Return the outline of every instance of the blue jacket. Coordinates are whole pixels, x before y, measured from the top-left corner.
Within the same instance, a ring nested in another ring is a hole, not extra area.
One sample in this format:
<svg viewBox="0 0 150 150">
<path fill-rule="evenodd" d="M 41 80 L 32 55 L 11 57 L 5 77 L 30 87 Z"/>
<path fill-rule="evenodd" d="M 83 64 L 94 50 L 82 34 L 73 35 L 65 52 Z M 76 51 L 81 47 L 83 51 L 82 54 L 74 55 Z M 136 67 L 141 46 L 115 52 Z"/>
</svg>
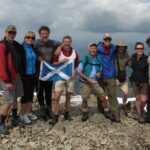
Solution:
<svg viewBox="0 0 150 150">
<path fill-rule="evenodd" d="M 115 47 L 112 43 L 111 46 L 111 48 L 109 56 L 104 50 L 103 43 L 104 42 L 99 42 L 97 46 L 98 52 L 99 53 L 101 57 L 102 69 L 102 77 L 104 78 L 108 78 L 110 79 L 114 77 L 115 75 L 115 68 L 114 55 L 116 47 L 116 45 Z"/>
<path fill-rule="evenodd" d="M 32 75 L 36 73 L 36 55 L 34 51 L 33 47 L 27 44 L 23 44 L 24 52 L 25 50 L 26 64 L 26 75 Z"/>
</svg>

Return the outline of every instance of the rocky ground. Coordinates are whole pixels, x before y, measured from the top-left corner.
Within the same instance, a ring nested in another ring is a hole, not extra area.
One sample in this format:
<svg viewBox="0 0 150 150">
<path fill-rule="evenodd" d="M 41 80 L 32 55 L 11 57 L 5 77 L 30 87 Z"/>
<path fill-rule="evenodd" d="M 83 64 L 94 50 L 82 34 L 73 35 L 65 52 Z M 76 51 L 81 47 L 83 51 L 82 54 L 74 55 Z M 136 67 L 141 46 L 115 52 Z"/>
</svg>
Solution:
<svg viewBox="0 0 150 150">
<path fill-rule="evenodd" d="M 24 128 L 13 128 L 11 134 L 8 136 L 4 136 L 0 135 L 0 150 L 150 150 L 150 124 L 145 124 L 143 125 L 138 123 L 134 119 L 127 117 L 122 112 L 122 123 L 117 124 L 112 122 L 104 117 L 103 115 L 98 113 L 96 109 L 96 101 L 91 101 L 89 109 L 90 114 L 90 118 L 88 121 L 84 122 L 81 121 L 81 110 L 79 106 L 76 106 L 76 103 L 72 103 L 72 109 L 71 113 L 73 120 L 70 122 L 64 121 L 63 116 L 64 108 L 64 104 L 61 104 L 61 114 L 58 123 L 53 127 L 49 125 L 49 121 L 46 122 L 39 120 L 35 122 L 31 125 L 27 126 Z M 37 110 L 37 104 L 35 104 L 33 109 Z M 38 111 L 35 112 L 38 113 Z"/>
</svg>

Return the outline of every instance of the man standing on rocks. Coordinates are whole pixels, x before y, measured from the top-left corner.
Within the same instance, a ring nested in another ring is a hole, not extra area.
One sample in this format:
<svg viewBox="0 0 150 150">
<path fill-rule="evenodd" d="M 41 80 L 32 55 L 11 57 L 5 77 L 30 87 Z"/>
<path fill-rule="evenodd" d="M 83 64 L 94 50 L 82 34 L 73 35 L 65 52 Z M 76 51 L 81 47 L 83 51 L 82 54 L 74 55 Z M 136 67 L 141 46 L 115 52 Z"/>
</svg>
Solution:
<svg viewBox="0 0 150 150">
<path fill-rule="evenodd" d="M 9 43 L 13 43 L 14 37 L 15 39 L 16 32 L 16 28 L 13 26 L 9 26 L 6 28 L 4 41 L 1 41 L 0 44 L 0 84 L 1 90 L 3 90 L 4 105 L 2 106 L 0 118 L 0 133 L 3 134 L 9 134 L 9 132 L 6 126 L 5 121 L 6 123 L 6 118 L 13 103 L 13 98 L 14 100 L 13 93 L 13 86 L 16 84 L 17 80 L 17 75 L 16 70 L 14 64 L 12 53 L 11 51 L 12 51 L 11 47 L 10 47 Z"/>
<path fill-rule="evenodd" d="M 149 53 L 148 59 L 149 73 L 149 83 L 148 94 L 147 107 L 147 112 L 145 117 L 145 121 L 146 123 L 150 123 L 150 55 Z M 148 36 L 146 40 L 146 42 L 149 49 L 150 47 L 150 36 Z"/>
<path fill-rule="evenodd" d="M 120 122 L 121 121 L 120 119 L 119 108 L 117 99 L 116 94 L 116 90 L 115 73 L 115 68 L 114 55 L 116 48 L 112 43 L 111 45 L 111 39 L 112 41 L 111 35 L 108 33 L 106 33 L 103 37 L 103 42 L 99 42 L 97 46 L 98 52 L 100 54 L 102 63 L 102 76 L 104 87 L 106 87 L 109 100 L 110 108 L 110 109 L 115 116 L 115 120 L 116 122 Z"/>
<path fill-rule="evenodd" d="M 60 44 L 60 42 L 53 40 L 49 40 L 50 30 L 48 26 L 41 26 L 38 31 L 39 33 L 40 39 L 37 39 L 37 40 L 35 44 L 35 49 L 36 47 L 39 63 L 42 60 L 46 61 L 48 63 L 52 63 L 54 52 Z M 52 90 L 53 82 L 51 81 L 45 81 L 39 80 L 38 87 L 38 92 L 37 96 L 40 107 L 40 116 L 45 120 L 47 120 L 47 115 L 51 118 L 55 117 L 54 116 L 52 109 Z M 39 65 L 37 69 L 40 70 L 39 69 Z M 39 73 L 39 71 L 38 70 L 38 75 Z M 40 63 L 39 64 L 40 66 Z"/>
<path fill-rule="evenodd" d="M 116 79 L 116 82 L 117 88 L 118 86 L 121 91 L 123 95 L 123 111 L 124 109 L 126 116 L 127 114 L 127 105 L 126 101 L 127 103 L 128 93 L 128 83 L 126 79 L 126 68 L 127 66 L 131 66 L 131 58 L 127 52 L 127 44 L 122 40 L 118 40 L 116 44 L 115 61 L 115 67 L 116 71 L 115 75 Z"/>
<path fill-rule="evenodd" d="M 70 103 L 71 95 L 72 95 L 74 91 L 73 86 L 74 88 L 74 81 L 76 74 L 76 70 L 78 66 L 79 60 L 78 54 L 77 54 L 76 50 L 71 47 L 72 41 L 72 40 L 71 36 L 67 35 L 63 37 L 63 42 L 61 46 L 61 47 L 58 48 L 60 53 L 59 56 L 55 54 L 54 57 L 53 64 L 57 65 L 59 64 L 63 64 L 69 61 L 71 61 L 73 64 L 72 71 L 72 75 L 69 80 L 59 80 L 55 82 L 54 92 L 55 90 L 54 99 L 54 108 L 55 118 L 49 123 L 55 125 L 58 121 L 59 115 L 59 103 L 60 97 L 65 87 L 66 91 L 66 97 L 65 110 L 64 119 L 67 120 L 71 120 L 70 111 Z"/>
<path fill-rule="evenodd" d="M 100 78 L 101 78 L 101 70 L 102 72 L 101 60 L 100 55 L 97 55 L 97 44 L 95 43 L 90 43 L 88 47 L 89 52 L 90 53 L 82 58 L 77 70 L 80 77 L 80 84 L 81 90 L 80 92 L 83 100 L 82 103 L 82 108 L 83 112 L 82 121 L 86 121 L 89 118 L 88 113 L 88 105 L 87 101 L 90 97 L 91 93 L 92 93 L 99 97 L 99 99 L 101 102 L 104 109 L 104 115 L 108 118 L 112 119 L 113 120 L 114 118 L 110 112 L 109 109 L 108 101 L 107 100 L 103 90 L 101 86 L 99 85 L 97 80 Z"/>
<path fill-rule="evenodd" d="M 20 122 L 19 118 L 17 114 L 17 98 L 23 96 L 23 88 L 22 81 L 20 75 L 21 75 L 23 66 L 22 61 L 22 48 L 20 44 L 16 41 L 15 42 L 15 38 L 17 33 L 16 27 L 13 25 L 8 25 L 5 31 L 5 36 L 1 43 L 5 45 L 5 48 L 6 52 L 9 51 L 11 52 L 13 64 L 14 64 L 15 70 L 17 74 L 17 79 L 16 83 L 13 86 L 12 92 L 13 94 L 13 98 L 12 113 L 12 117 L 11 122 L 12 126 L 17 127 L 15 126 L 21 125 Z"/>
</svg>

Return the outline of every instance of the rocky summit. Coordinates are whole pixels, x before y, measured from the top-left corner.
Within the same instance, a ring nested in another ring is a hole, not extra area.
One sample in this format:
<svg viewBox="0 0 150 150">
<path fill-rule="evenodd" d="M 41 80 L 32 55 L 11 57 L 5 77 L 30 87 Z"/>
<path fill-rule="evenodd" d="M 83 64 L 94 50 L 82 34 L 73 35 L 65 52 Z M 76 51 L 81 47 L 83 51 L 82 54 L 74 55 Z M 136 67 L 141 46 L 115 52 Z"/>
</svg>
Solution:
<svg viewBox="0 0 150 150">
<path fill-rule="evenodd" d="M 25 127 L 18 127 L 11 129 L 11 134 L 8 136 L 0 135 L 0 150 L 150 150 L 150 124 L 140 124 L 130 116 L 127 117 L 122 111 L 121 113 L 122 123 L 113 123 L 107 119 L 101 114 L 97 112 L 97 106 L 96 101 L 93 100 L 89 102 L 89 112 L 90 118 L 85 122 L 81 122 L 81 111 L 80 104 L 76 104 L 75 102 L 72 102 L 72 107 L 71 111 L 72 121 L 64 121 L 64 103 L 60 104 L 60 113 L 59 122 L 55 126 L 51 126 L 49 123 L 50 120 L 46 121 L 39 120 Z M 38 114 L 38 106 L 36 102 L 34 104 L 34 113 Z"/>
</svg>

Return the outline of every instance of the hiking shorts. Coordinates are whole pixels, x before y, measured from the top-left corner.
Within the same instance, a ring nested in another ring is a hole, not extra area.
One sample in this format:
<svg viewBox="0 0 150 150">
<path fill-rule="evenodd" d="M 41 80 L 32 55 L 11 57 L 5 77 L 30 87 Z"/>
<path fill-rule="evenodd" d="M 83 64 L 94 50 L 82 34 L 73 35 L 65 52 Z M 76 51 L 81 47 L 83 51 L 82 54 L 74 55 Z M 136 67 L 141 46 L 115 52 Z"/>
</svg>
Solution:
<svg viewBox="0 0 150 150">
<path fill-rule="evenodd" d="M 65 81 L 63 80 L 59 80 L 61 81 L 56 81 L 54 85 L 55 88 L 54 88 L 56 92 L 63 92 L 61 91 L 65 90 L 70 93 L 73 93 L 74 91 L 74 80 Z"/>
<path fill-rule="evenodd" d="M 13 96 L 14 98 L 21 97 L 22 97 L 24 93 L 23 92 L 23 86 L 22 81 L 20 75 L 21 74 L 17 74 L 17 82 L 14 84 L 13 89 Z"/>
<path fill-rule="evenodd" d="M 3 91 L 3 95 L 4 103 L 8 104 L 12 104 L 13 102 L 13 91 L 8 90 L 8 89 L 5 84 L 1 79 L 0 82 L 0 90 Z"/>
<path fill-rule="evenodd" d="M 117 78 L 116 81 L 116 86 L 120 88 L 120 89 L 124 94 L 128 94 L 128 82 L 127 81 L 123 82 L 120 82 Z"/>
<path fill-rule="evenodd" d="M 143 95 L 148 96 L 148 83 L 144 83 L 140 86 L 135 82 L 132 81 L 131 86 L 132 84 L 133 92 L 135 95 L 135 96 L 139 95 Z"/>
<path fill-rule="evenodd" d="M 81 95 L 83 100 L 88 100 L 89 99 L 91 94 L 93 94 L 97 97 L 105 96 L 104 95 L 104 91 L 101 86 L 97 83 L 92 83 L 94 84 L 80 82 L 80 93 Z"/>
</svg>

